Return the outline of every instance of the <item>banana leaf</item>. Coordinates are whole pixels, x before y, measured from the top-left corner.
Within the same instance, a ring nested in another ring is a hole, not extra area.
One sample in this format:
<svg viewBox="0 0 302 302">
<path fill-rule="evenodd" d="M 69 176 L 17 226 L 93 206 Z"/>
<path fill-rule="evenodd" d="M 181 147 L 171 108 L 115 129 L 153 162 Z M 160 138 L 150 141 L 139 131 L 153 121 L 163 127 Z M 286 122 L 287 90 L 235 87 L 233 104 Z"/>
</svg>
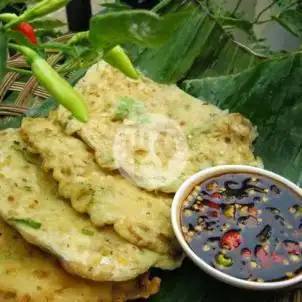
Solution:
<svg viewBox="0 0 302 302">
<path fill-rule="evenodd" d="M 256 67 L 232 76 L 224 76 L 185 81 L 182 86 L 190 94 L 213 103 L 222 108 L 241 113 L 249 118 L 258 127 L 259 135 L 255 145 L 255 151 L 263 158 L 266 168 L 281 174 L 302 186 L 302 76 L 302 52 L 285 56 L 281 58 L 264 62 Z"/>
<path fill-rule="evenodd" d="M 219 24 L 212 19 L 199 5 L 189 7 L 190 13 L 185 21 L 171 36 L 168 42 L 159 48 L 152 49 L 128 45 L 126 46 L 131 57 L 134 61 L 138 69 L 148 76 L 159 82 L 168 83 L 175 83 L 186 78 L 201 78 L 209 76 L 213 76 L 236 73 L 256 65 L 267 58 L 264 56 L 253 52 L 246 47 L 234 41 L 231 36 L 224 31 Z M 173 2 L 173 11 L 187 10 L 189 8 L 181 6 L 176 9 Z M 189 3 L 194 3 L 194 1 L 189 1 Z"/>
<path fill-rule="evenodd" d="M 231 37 L 226 34 L 220 26 L 191 1 L 194 5 L 191 14 L 185 22 L 177 28 L 169 40 L 164 45 L 157 49 L 148 49 L 135 45 L 128 45 L 128 50 L 138 68 L 147 75 L 157 81 L 177 83 L 189 93 L 203 100 L 205 99 L 225 109 L 240 112 L 250 119 L 258 126 L 259 136 L 255 145 L 256 153 L 264 159 L 265 167 L 281 174 L 300 184 L 302 180 L 302 87 L 302 53 L 291 54 L 277 59 L 268 59 L 251 52 L 246 48 L 234 42 Z M 155 271 L 162 277 L 162 288 L 159 294 L 151 298 L 150 302 L 278 302 L 285 301 L 300 302 L 302 292 L 296 290 L 281 292 L 252 292 L 231 287 L 208 276 L 190 262 L 186 260 L 181 268 L 172 272 Z M 35 116 L 44 115 L 53 108 L 54 101 L 50 99 L 42 108 L 36 108 L 28 114 Z M 177 6 L 173 0 L 171 10 L 176 11 L 189 8 L 182 5 L 183 1 Z M 169 12 L 169 8 L 165 7 L 163 12 Z M 70 82 L 75 82 L 77 78 Z"/>
<path fill-rule="evenodd" d="M 273 17 L 277 22 L 292 34 L 297 37 L 302 41 L 302 9 L 291 9 L 284 11 L 280 14 L 276 16 Z"/>
</svg>

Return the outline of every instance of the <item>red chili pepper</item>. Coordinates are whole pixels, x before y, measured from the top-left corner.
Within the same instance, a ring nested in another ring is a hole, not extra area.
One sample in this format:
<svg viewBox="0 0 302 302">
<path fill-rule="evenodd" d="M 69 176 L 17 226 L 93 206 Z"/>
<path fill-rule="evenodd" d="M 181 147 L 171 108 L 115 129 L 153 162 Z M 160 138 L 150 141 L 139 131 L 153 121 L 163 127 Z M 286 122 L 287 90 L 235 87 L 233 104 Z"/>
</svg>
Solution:
<svg viewBox="0 0 302 302">
<path fill-rule="evenodd" d="M 245 248 L 243 249 L 242 249 L 241 253 L 242 257 L 250 257 L 252 254 L 251 250 L 247 249 L 249 248 Z"/>
<path fill-rule="evenodd" d="M 241 235 L 238 232 L 234 231 L 229 231 L 222 236 L 224 237 L 221 237 L 220 242 L 221 247 L 226 248 L 230 250 L 233 250 L 237 248 L 243 243 L 243 239 Z"/>
<path fill-rule="evenodd" d="M 217 200 L 221 199 L 222 196 L 223 195 L 217 192 L 216 192 L 212 194 L 211 193 L 210 197 L 215 200 Z"/>
<path fill-rule="evenodd" d="M 263 247 L 258 247 L 255 254 L 257 258 L 259 258 L 262 263 L 264 266 L 265 267 L 269 267 L 271 266 L 271 262 L 266 251 L 265 251 Z"/>
<path fill-rule="evenodd" d="M 220 209 L 220 205 L 215 203 L 215 202 L 210 201 L 208 200 L 204 200 L 204 204 L 209 207 L 212 208 L 216 209 Z"/>
<path fill-rule="evenodd" d="M 272 253 L 271 257 L 272 261 L 277 263 L 281 263 L 286 259 L 280 255 L 276 254 L 277 253 Z"/>
<path fill-rule="evenodd" d="M 32 44 L 37 45 L 38 43 L 37 41 L 35 32 L 33 27 L 29 24 L 25 22 L 21 22 L 15 29 L 15 30 L 23 34 Z"/>
<path fill-rule="evenodd" d="M 211 217 L 218 217 L 218 212 L 214 211 L 210 211 L 206 213 L 208 214 L 207 215 Z"/>
<path fill-rule="evenodd" d="M 298 243 L 293 241 L 294 242 L 292 242 L 287 241 L 285 242 L 284 243 L 285 248 L 289 254 L 296 255 L 300 255 L 300 248 Z"/>
<path fill-rule="evenodd" d="M 257 217 L 258 212 L 256 208 L 249 208 L 248 211 L 249 214 L 254 217 Z"/>
</svg>

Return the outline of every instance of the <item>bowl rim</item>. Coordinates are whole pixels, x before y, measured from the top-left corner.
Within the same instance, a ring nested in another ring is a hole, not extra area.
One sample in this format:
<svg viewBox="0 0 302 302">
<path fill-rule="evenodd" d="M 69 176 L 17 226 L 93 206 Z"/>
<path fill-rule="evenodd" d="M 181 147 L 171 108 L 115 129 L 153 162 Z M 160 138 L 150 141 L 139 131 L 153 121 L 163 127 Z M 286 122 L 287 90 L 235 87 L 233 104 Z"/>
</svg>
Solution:
<svg viewBox="0 0 302 302">
<path fill-rule="evenodd" d="M 180 223 L 180 217 L 179 213 L 183 200 L 191 190 L 193 186 L 210 177 L 228 172 L 237 172 L 255 173 L 272 178 L 275 180 L 280 182 L 289 187 L 302 197 L 302 189 L 291 181 L 280 175 L 268 170 L 245 165 L 222 165 L 204 169 L 188 178 L 178 189 L 173 199 L 171 210 L 171 217 L 173 230 L 179 243 L 188 257 L 201 269 L 213 277 L 219 280 L 234 286 L 247 289 L 260 290 L 273 290 L 287 288 L 299 284 L 302 280 L 302 273 L 288 280 L 262 283 L 240 279 L 227 274 L 211 266 L 197 256 L 187 243 L 182 234 Z"/>
</svg>

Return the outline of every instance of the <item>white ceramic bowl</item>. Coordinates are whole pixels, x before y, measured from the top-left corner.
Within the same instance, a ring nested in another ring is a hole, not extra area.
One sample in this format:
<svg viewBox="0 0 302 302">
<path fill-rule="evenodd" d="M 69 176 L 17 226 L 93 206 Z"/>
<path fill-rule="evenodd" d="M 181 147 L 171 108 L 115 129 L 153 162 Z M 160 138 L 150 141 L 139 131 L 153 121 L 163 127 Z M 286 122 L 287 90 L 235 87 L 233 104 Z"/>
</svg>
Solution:
<svg viewBox="0 0 302 302">
<path fill-rule="evenodd" d="M 191 192 L 194 186 L 211 177 L 220 175 L 224 173 L 240 172 L 245 173 L 254 173 L 269 177 L 277 181 L 282 183 L 295 191 L 302 197 L 302 189 L 289 180 L 274 173 L 266 170 L 249 166 L 239 165 L 229 165 L 227 166 L 217 166 L 203 170 L 187 179 L 178 190 L 174 198 L 171 211 L 172 223 L 175 234 L 181 246 L 187 255 L 196 265 L 209 274 L 219 280 L 234 286 L 248 289 L 259 290 L 274 290 L 293 286 L 302 283 L 302 274 L 287 280 L 276 282 L 267 282 L 263 283 L 248 281 L 234 277 L 216 269 L 208 264 L 195 254 L 195 252 L 189 247 L 182 234 L 180 222 L 180 212 L 181 206 L 184 200 Z"/>
</svg>

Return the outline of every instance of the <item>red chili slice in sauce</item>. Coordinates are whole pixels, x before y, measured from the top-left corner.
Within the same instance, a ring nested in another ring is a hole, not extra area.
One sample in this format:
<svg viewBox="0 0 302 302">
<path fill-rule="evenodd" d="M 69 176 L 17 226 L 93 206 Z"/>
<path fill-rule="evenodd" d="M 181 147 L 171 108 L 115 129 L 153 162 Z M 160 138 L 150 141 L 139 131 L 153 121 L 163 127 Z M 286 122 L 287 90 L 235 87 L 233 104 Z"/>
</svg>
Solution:
<svg viewBox="0 0 302 302">
<path fill-rule="evenodd" d="M 286 250 L 289 254 L 294 255 L 300 255 L 301 251 L 300 250 L 299 244 L 297 242 L 291 241 L 285 241 L 284 244 Z"/>
<path fill-rule="evenodd" d="M 211 208 L 216 209 L 220 209 L 220 205 L 214 202 L 206 200 L 205 202 L 205 206 L 206 205 Z"/>
<path fill-rule="evenodd" d="M 260 260 L 264 267 L 270 267 L 272 264 L 269 258 L 268 254 L 263 247 L 260 247 L 256 248 L 256 254 L 255 252 L 256 257 Z"/>
<path fill-rule="evenodd" d="M 249 257 L 253 254 L 252 253 L 248 248 L 245 248 L 241 251 L 241 255 L 244 257 Z"/>
<path fill-rule="evenodd" d="M 272 253 L 271 258 L 273 262 L 280 263 L 284 263 L 282 262 L 286 259 L 280 255 L 276 253 Z"/>
<path fill-rule="evenodd" d="M 221 194 L 217 192 L 216 192 L 212 194 L 211 193 L 210 197 L 215 200 L 220 200 L 222 198 L 222 194 Z"/>
<path fill-rule="evenodd" d="M 210 211 L 206 213 L 208 214 L 207 215 L 211 217 L 218 217 L 218 212 L 214 211 Z"/>
<path fill-rule="evenodd" d="M 233 250 L 237 248 L 243 243 L 243 239 L 239 233 L 235 231 L 230 231 L 226 233 L 221 237 L 220 242 L 221 247 L 229 249 L 229 250 Z"/>
</svg>

